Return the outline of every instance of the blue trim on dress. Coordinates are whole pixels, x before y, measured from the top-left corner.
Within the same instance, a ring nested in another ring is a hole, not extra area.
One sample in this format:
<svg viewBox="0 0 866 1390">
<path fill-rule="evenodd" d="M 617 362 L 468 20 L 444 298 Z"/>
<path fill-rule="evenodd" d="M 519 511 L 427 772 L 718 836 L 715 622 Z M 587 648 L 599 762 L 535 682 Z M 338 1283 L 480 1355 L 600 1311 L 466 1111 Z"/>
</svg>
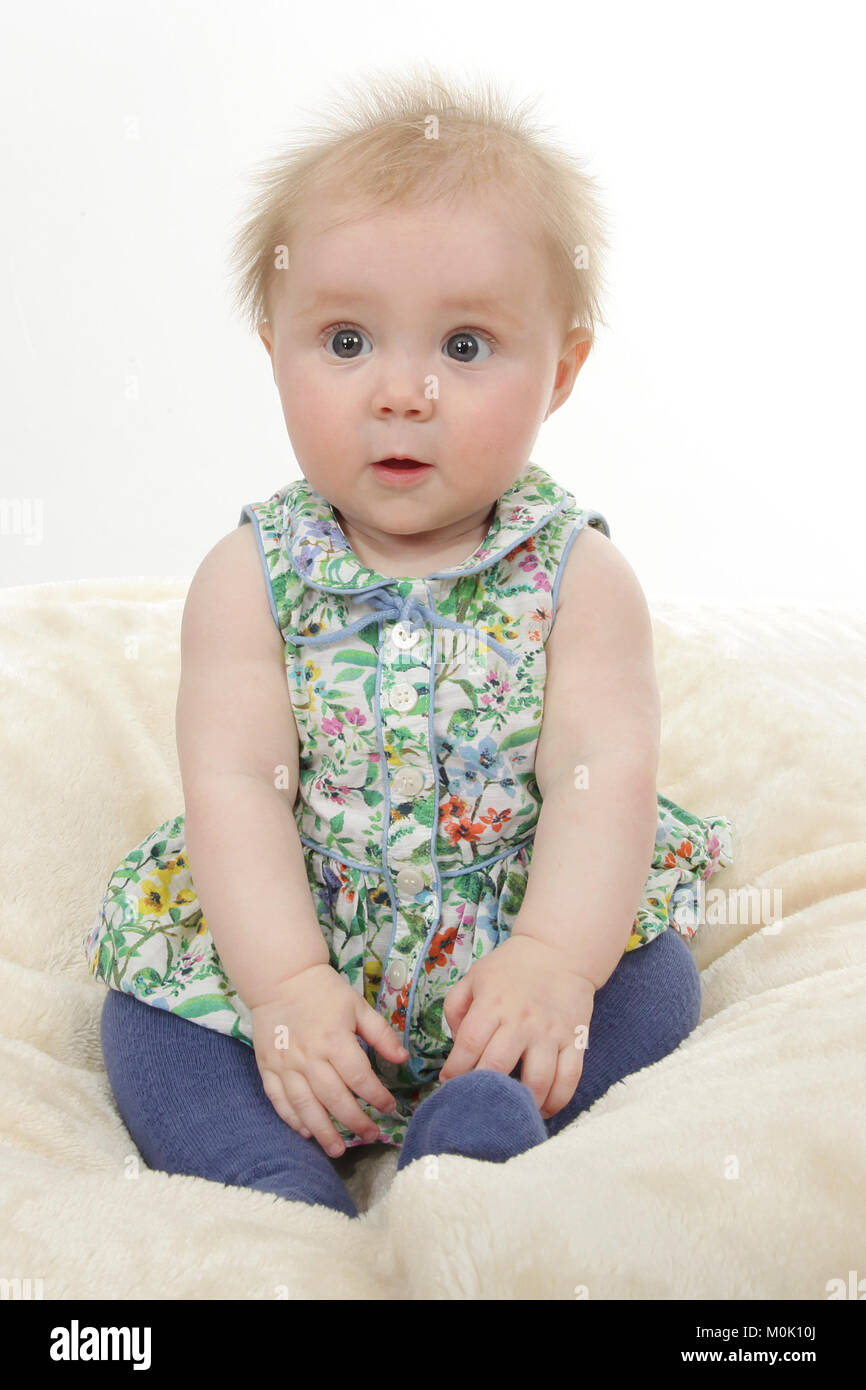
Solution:
<svg viewBox="0 0 866 1390">
<path fill-rule="evenodd" d="M 586 525 L 592 525 L 596 519 L 602 523 L 601 528 L 609 540 L 610 534 L 607 522 L 600 512 L 589 510 L 580 518 L 576 521 L 573 529 L 564 545 L 554 582 L 552 593 L 552 606 L 551 623 L 555 617 L 558 594 L 566 560 L 576 537 Z"/>
<path fill-rule="evenodd" d="M 435 841 L 439 815 L 434 814 L 431 820 L 429 858 L 433 871 L 436 900 L 436 911 L 432 926 L 421 948 L 411 979 L 406 1008 L 406 1023 L 404 1033 L 404 1045 L 409 1055 L 405 1064 L 414 1079 L 422 1083 L 429 1078 L 419 1070 L 409 1042 L 409 1031 L 420 971 L 424 966 L 432 939 L 441 925 L 442 907 L 442 888 L 435 852 Z M 428 711 L 428 743 L 432 769 L 433 783 L 432 793 L 437 813 L 438 808 L 439 783 L 435 741 L 434 718 L 435 694 L 436 627 L 431 632 L 430 652 L 427 669 Z M 428 582 L 425 581 L 425 588 L 431 611 L 436 612 L 435 606 Z"/>
<path fill-rule="evenodd" d="M 277 627 L 282 638 L 283 634 L 276 607 L 272 589 L 271 578 L 263 543 L 259 519 L 251 505 L 245 505 L 242 510 L 237 525 L 239 526 L 250 521 L 254 522 L 257 543 L 267 584 L 267 589 L 271 611 Z"/>
</svg>

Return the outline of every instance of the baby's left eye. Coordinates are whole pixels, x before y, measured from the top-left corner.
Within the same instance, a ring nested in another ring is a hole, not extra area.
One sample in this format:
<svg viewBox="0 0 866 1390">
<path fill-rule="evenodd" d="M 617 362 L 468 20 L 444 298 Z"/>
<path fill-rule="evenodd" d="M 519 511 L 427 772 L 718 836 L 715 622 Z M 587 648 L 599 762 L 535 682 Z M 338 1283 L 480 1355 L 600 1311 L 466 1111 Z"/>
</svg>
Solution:
<svg viewBox="0 0 866 1390">
<path fill-rule="evenodd" d="M 338 324 L 326 330 L 321 336 L 326 346 L 336 341 L 337 345 L 334 355 L 343 360 L 352 360 L 359 355 L 367 355 L 362 352 L 357 352 L 356 348 L 361 340 L 369 341 L 366 336 L 350 324 Z"/>
<path fill-rule="evenodd" d="M 477 360 L 477 353 L 479 344 L 486 349 L 486 356 L 492 355 L 492 351 L 489 342 L 484 335 L 469 330 L 462 330 L 450 335 L 445 345 L 446 349 L 453 343 L 456 347 L 459 354 L 451 359 L 466 362 Z M 484 360 L 483 354 L 480 360 Z"/>
</svg>

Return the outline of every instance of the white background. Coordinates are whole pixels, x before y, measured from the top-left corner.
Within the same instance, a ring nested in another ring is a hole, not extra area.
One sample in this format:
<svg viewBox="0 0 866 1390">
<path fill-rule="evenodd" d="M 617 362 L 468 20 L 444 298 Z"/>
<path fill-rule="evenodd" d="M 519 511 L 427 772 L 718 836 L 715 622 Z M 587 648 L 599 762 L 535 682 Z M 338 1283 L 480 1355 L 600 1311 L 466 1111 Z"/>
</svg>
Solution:
<svg viewBox="0 0 866 1390">
<path fill-rule="evenodd" d="M 226 261 L 254 164 L 272 154 L 343 76 L 428 58 L 453 77 L 487 75 L 519 98 L 543 95 L 537 114 L 600 181 L 612 226 L 607 320 L 568 403 L 543 425 L 532 455 L 587 506 L 602 511 L 650 600 L 765 597 L 859 604 L 863 594 L 864 288 L 862 5 L 841 3 L 538 3 L 509 7 L 487 0 L 300 5 L 257 0 L 178 3 L 80 0 L 4 7 L 0 86 L 2 141 L 0 503 L 0 585 L 119 576 L 190 577 L 210 546 L 235 526 L 243 503 L 261 500 L 301 473 L 292 455 L 265 348 L 231 314 Z"/>
</svg>

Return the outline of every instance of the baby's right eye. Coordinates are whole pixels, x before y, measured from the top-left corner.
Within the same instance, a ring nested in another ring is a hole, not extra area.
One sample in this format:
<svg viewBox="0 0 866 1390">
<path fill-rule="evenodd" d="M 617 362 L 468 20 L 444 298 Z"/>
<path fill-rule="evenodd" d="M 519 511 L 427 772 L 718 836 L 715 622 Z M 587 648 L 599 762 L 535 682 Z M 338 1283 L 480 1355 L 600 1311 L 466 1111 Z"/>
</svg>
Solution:
<svg viewBox="0 0 866 1390">
<path fill-rule="evenodd" d="M 351 360 L 361 354 L 356 350 L 361 339 L 368 341 L 362 333 L 355 326 L 348 324 L 338 324 L 325 330 L 321 337 L 327 344 L 336 339 L 338 346 L 334 354 L 343 360 Z"/>
</svg>

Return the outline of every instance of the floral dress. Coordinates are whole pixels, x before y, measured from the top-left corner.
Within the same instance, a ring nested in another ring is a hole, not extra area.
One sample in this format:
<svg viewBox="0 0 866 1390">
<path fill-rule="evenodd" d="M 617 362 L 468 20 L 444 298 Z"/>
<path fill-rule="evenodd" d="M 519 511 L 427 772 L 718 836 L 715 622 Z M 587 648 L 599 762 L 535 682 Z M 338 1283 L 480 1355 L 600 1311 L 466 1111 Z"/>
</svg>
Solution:
<svg viewBox="0 0 866 1390">
<path fill-rule="evenodd" d="M 453 1041 L 442 1011 L 447 992 L 479 959 L 508 937 L 526 889 L 541 798 L 534 774 L 535 750 L 541 727 L 548 636 L 554 621 L 559 582 L 570 547 L 586 524 L 611 534 L 602 514 L 584 509 L 542 468 L 532 461 L 498 501 L 485 539 L 464 562 L 421 578 L 392 579 L 363 566 L 350 547 L 331 506 L 303 478 L 242 510 L 238 524 L 254 524 L 274 619 L 284 640 L 287 682 L 299 736 L 299 787 L 294 809 L 311 894 L 332 964 L 400 1036 L 410 1055 L 405 1064 L 388 1063 L 358 1035 L 372 1066 L 398 1102 L 389 1114 L 358 1098 L 388 1144 L 400 1145 L 414 1110 L 434 1090 Z M 251 1014 L 224 970 L 197 897 L 180 815 L 155 828 L 114 870 L 84 947 L 93 976 L 111 987 L 252 1046 Z M 659 793 L 656 845 L 626 951 L 642 948 L 668 927 L 694 936 L 678 906 L 694 897 L 698 883 L 732 863 L 731 823 L 723 816 L 696 817 Z M 366 1142 L 331 1117 L 347 1148 Z"/>
</svg>

